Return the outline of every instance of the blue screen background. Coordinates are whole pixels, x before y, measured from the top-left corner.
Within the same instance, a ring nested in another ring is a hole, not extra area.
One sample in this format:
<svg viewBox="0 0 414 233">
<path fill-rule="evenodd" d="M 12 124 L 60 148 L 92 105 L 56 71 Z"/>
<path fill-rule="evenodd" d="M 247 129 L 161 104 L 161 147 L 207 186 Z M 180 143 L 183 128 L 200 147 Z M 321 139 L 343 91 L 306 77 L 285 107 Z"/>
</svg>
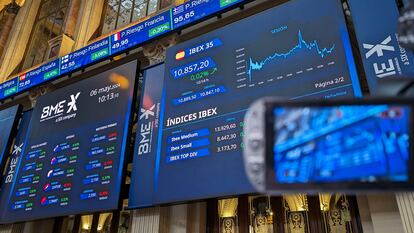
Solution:
<svg viewBox="0 0 414 233">
<path fill-rule="evenodd" d="M 125 156 L 127 144 L 127 136 L 136 75 L 137 61 L 131 61 L 50 93 L 39 98 L 33 111 L 21 154 L 15 169 L 16 173 L 10 188 L 4 213 L 0 218 L 0 223 L 9 223 L 76 214 L 113 210 L 119 208 L 120 192 L 122 182 Z M 53 111 L 45 118 L 44 114 L 50 106 L 56 106 L 57 103 L 63 103 L 60 112 Z"/>
<path fill-rule="evenodd" d="M 3 171 L 3 166 L 2 162 L 6 162 L 5 156 L 7 156 L 10 148 L 7 148 L 7 143 L 8 145 L 9 140 L 13 140 L 10 138 L 16 117 L 18 117 L 18 111 L 19 107 L 18 106 L 14 106 L 7 109 L 0 111 L 0 171 Z M 0 177 L 2 177 L 2 174 L 0 174 Z"/>
<path fill-rule="evenodd" d="M 340 1 L 324 0 L 293 0 L 168 49 L 165 65 L 164 91 L 161 103 L 157 153 L 155 159 L 154 182 L 149 191 L 153 193 L 153 202 L 148 204 L 148 199 L 135 199 L 132 206 L 137 206 L 168 203 L 250 193 L 255 192 L 245 174 L 242 155 L 243 124 L 245 113 L 251 103 L 264 96 L 278 96 L 290 99 L 325 99 L 360 96 L 361 92 L 356 72 L 347 29 Z M 144 186 L 139 190 L 147 190 Z"/>
<path fill-rule="evenodd" d="M 410 118 L 411 108 L 404 106 L 380 105 L 370 106 L 346 106 L 324 107 L 277 107 L 274 111 L 275 122 L 274 126 L 275 134 L 274 157 L 275 161 L 276 183 L 308 183 L 350 181 L 361 181 L 366 182 L 389 181 L 408 181 L 409 138 Z"/>
</svg>

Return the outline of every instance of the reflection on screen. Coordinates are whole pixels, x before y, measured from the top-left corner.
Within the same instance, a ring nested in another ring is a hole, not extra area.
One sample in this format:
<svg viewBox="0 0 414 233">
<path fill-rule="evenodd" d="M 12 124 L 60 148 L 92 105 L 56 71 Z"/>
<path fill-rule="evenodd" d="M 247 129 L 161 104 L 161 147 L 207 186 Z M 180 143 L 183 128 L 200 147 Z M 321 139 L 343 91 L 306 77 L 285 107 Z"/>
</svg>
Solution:
<svg viewBox="0 0 414 233">
<path fill-rule="evenodd" d="M 273 112 L 275 119 L 274 127 L 275 133 L 274 155 L 275 163 L 275 177 L 277 183 L 326 183 L 340 181 L 376 182 L 380 181 L 403 182 L 408 180 L 407 170 L 409 154 L 409 122 L 410 108 L 406 106 L 372 105 L 368 106 L 345 106 L 323 107 L 276 107 Z"/>
</svg>

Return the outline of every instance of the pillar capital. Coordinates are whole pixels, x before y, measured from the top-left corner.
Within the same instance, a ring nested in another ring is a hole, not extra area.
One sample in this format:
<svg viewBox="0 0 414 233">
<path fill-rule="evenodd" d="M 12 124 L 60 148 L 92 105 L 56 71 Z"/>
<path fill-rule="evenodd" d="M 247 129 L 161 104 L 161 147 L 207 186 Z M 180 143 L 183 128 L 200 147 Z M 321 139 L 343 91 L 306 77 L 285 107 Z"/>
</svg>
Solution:
<svg viewBox="0 0 414 233">
<path fill-rule="evenodd" d="M 20 9 L 20 6 L 14 1 L 13 0 L 10 4 L 6 5 L 5 10 L 6 14 L 4 16 L 6 19 L 0 34 L 0 57 L 1 57 L 9 37 L 11 31 L 13 27 L 15 19 L 17 14 Z"/>
<path fill-rule="evenodd" d="M 149 60 L 150 64 L 151 65 L 159 63 L 164 61 L 166 57 L 166 49 L 177 44 L 178 42 L 178 37 L 177 35 L 173 35 L 165 38 L 163 38 L 157 41 L 145 46 L 143 46 L 143 52 L 145 57 Z"/>
<path fill-rule="evenodd" d="M 45 95 L 47 93 L 53 89 L 52 85 L 48 84 L 41 86 L 30 91 L 29 90 L 28 96 L 32 107 L 35 107 L 38 97 Z"/>
</svg>

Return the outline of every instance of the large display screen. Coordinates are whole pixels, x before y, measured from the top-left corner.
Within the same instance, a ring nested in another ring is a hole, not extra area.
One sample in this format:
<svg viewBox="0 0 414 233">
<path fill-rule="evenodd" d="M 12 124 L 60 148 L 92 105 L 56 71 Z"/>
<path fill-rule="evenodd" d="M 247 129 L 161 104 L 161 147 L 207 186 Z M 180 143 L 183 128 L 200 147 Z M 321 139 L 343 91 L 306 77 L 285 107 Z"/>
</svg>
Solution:
<svg viewBox="0 0 414 233">
<path fill-rule="evenodd" d="M 119 197 L 124 165 L 124 157 L 127 149 L 129 120 L 130 119 L 137 65 L 137 61 L 133 61 L 53 92 L 39 98 L 32 115 L 30 126 L 23 153 L 17 167 L 18 172 L 14 179 L 7 208 L 7 213 L 3 217 L 2 222 L 12 222 L 59 216 L 117 209 L 119 205 Z"/>
<path fill-rule="evenodd" d="M 131 183 L 129 199 L 129 207 L 136 208 L 151 205 L 153 202 L 155 174 L 156 158 L 158 150 L 158 142 L 161 138 L 159 134 L 160 124 L 160 112 L 163 89 L 164 71 L 165 67 L 163 63 L 158 65 L 144 70 L 143 75 L 144 79 L 140 103 L 140 109 L 138 115 L 138 120 L 135 146 L 133 162 L 133 170 L 131 179 Z"/>
<path fill-rule="evenodd" d="M 16 175 L 17 164 L 19 163 L 20 157 L 23 149 L 27 131 L 29 127 L 30 120 L 32 112 L 32 110 L 23 113 L 19 126 L 19 128 L 13 145 L 11 154 L 8 152 L 9 158 L 8 163 L 6 167 L 4 175 L 0 189 L 0 223 L 6 213 L 7 215 L 7 207 L 10 196 L 11 191 L 13 184 L 14 179 Z"/>
<path fill-rule="evenodd" d="M 152 200 L 135 198 L 130 206 L 140 206 L 254 192 L 244 172 L 242 157 L 243 118 L 247 108 L 255 100 L 266 95 L 288 97 L 293 99 L 310 98 L 328 98 L 360 96 L 361 92 L 359 85 L 347 30 L 340 1 L 324 0 L 311 1 L 303 0 L 294 0 L 286 3 L 171 48 L 167 52 L 163 98 L 161 102 L 158 151 L 155 157 L 154 179 L 153 186 L 141 187 L 141 192 L 152 192 Z"/>
<path fill-rule="evenodd" d="M 6 157 L 9 152 L 11 142 L 13 139 L 11 136 L 17 125 L 20 118 L 21 110 L 21 106 L 13 106 L 13 107 L 5 109 L 0 111 L 0 179 L 1 181 L 3 175 L 4 163 L 5 163 L 7 158 Z"/>
<path fill-rule="evenodd" d="M 344 106 L 322 107 L 276 107 L 273 112 L 274 118 L 274 166 L 276 183 L 309 183 L 364 182 L 408 182 L 408 169 L 410 150 L 409 146 L 412 110 L 410 106 L 380 105 L 352 106 Z"/>
<path fill-rule="evenodd" d="M 362 60 L 364 67 L 367 81 L 371 93 L 377 93 L 379 79 L 380 80 L 387 77 L 403 76 L 408 77 L 413 75 L 414 71 L 414 55 L 412 49 L 407 49 L 401 46 L 399 40 L 399 31 L 398 20 L 400 16 L 398 1 L 392 0 L 384 0 L 380 1 L 374 0 L 347 0 L 352 16 L 352 20 L 357 38 Z"/>
</svg>

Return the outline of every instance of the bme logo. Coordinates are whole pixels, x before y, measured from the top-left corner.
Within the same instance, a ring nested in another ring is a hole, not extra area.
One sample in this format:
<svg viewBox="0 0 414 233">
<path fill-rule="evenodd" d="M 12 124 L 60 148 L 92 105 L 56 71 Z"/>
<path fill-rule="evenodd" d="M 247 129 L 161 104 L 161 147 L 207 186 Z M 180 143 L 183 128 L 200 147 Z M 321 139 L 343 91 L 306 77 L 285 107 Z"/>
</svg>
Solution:
<svg viewBox="0 0 414 233">
<path fill-rule="evenodd" d="M 141 115 L 138 120 L 142 120 L 144 119 L 149 122 L 143 123 L 142 123 L 139 129 L 140 133 L 139 143 L 138 150 L 138 155 L 140 155 L 148 153 L 151 151 L 151 140 L 150 136 L 153 129 L 153 123 L 154 122 L 150 121 L 150 117 L 154 117 L 155 115 L 155 103 L 153 106 L 148 109 L 141 108 Z"/>
<path fill-rule="evenodd" d="M 78 94 L 74 94 L 70 95 L 70 99 L 69 101 L 65 100 L 63 100 L 54 105 L 47 106 L 42 109 L 41 120 L 47 118 L 54 117 L 53 118 L 58 116 L 65 112 L 65 107 L 69 108 L 66 110 L 66 114 L 77 111 L 77 107 L 76 102 L 81 93 L 81 92 L 76 93 Z"/>
<path fill-rule="evenodd" d="M 155 113 L 154 114 L 155 103 L 151 108 L 147 109 L 141 108 L 141 112 L 142 114 L 139 119 L 141 120 L 145 117 L 146 120 L 150 119 L 149 118 L 149 116 L 152 116 L 153 117 Z"/>
<path fill-rule="evenodd" d="M 7 175 L 5 179 L 5 183 L 11 183 L 13 180 L 14 176 L 16 172 L 16 168 L 18 163 L 19 157 L 22 151 L 23 145 L 24 145 L 23 143 L 18 146 L 19 145 L 14 145 L 14 146 L 11 158 L 9 164 L 9 170 Z"/>
<path fill-rule="evenodd" d="M 379 44 L 376 45 L 366 44 L 364 42 L 363 46 L 364 48 L 370 50 L 365 54 L 366 56 L 366 58 L 370 58 L 372 55 L 376 53 L 378 57 L 380 57 L 384 56 L 384 51 L 395 51 L 395 49 L 393 46 L 387 45 L 392 41 L 391 36 L 388 36 L 386 39 Z"/>
<path fill-rule="evenodd" d="M 380 44 L 372 45 L 374 44 L 368 44 L 364 43 L 363 46 L 364 49 L 368 50 L 365 54 L 366 59 L 370 59 L 373 55 L 376 55 L 375 58 L 377 62 L 373 63 L 374 72 L 378 78 L 382 78 L 396 74 L 396 68 L 394 62 L 394 58 L 384 58 L 384 52 L 386 52 L 391 53 L 391 56 L 394 56 L 393 52 L 395 52 L 396 51 L 394 46 L 389 45 L 389 44 L 392 40 L 392 36 L 388 36 L 387 38 L 383 40 Z"/>
</svg>

